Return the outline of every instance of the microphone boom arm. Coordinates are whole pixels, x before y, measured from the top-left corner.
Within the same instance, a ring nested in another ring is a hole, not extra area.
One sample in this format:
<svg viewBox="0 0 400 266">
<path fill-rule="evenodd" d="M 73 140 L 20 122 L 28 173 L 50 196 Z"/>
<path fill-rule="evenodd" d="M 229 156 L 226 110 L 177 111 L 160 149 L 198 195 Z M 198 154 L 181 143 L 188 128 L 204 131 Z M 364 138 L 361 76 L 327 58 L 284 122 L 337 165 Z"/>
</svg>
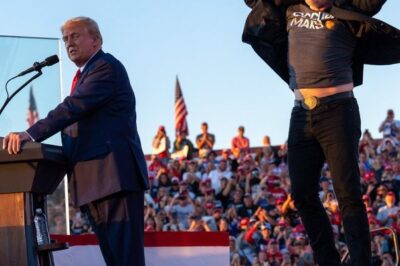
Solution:
<svg viewBox="0 0 400 266">
<path fill-rule="evenodd" d="M 35 79 L 42 75 L 42 72 L 39 68 L 37 73 L 33 76 L 27 81 L 23 84 L 15 91 L 9 96 L 7 96 L 7 98 L 3 105 L 2 106 L 0 110 L 0 115 L 1 115 L 5 108 L 11 100 L 17 94 L 26 86 Z M 16 76 L 8 80 L 5 86 L 7 87 L 7 84 L 12 80 L 19 76 Z"/>
</svg>

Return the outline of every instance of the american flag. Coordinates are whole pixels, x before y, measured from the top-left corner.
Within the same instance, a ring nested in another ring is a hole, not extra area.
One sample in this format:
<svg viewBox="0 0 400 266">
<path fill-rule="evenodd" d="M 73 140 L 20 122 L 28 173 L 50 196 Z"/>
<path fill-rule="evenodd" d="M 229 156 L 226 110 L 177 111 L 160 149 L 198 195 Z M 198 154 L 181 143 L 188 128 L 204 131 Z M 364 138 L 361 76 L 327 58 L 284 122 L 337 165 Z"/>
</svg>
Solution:
<svg viewBox="0 0 400 266">
<path fill-rule="evenodd" d="M 29 127 L 30 127 L 38 121 L 39 117 L 35 98 L 33 94 L 33 86 L 31 86 L 30 89 L 29 101 L 29 105 L 27 115 L 27 120 Z"/>
<path fill-rule="evenodd" d="M 180 133 L 184 132 L 187 136 L 189 133 L 188 126 L 187 122 L 186 117 L 188 113 L 186 106 L 181 89 L 181 88 L 178 77 L 176 77 L 175 99 L 175 128 L 176 132 L 180 132 Z"/>
</svg>

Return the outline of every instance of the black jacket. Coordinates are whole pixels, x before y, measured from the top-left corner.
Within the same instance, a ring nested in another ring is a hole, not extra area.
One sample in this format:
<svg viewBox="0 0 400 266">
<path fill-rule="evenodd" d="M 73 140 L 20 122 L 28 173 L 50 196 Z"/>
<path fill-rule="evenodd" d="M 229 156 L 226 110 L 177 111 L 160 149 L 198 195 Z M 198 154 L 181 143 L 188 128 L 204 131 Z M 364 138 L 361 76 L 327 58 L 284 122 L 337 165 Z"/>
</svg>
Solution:
<svg viewBox="0 0 400 266">
<path fill-rule="evenodd" d="M 338 23 L 346 23 L 358 40 L 353 62 L 353 78 L 354 86 L 361 85 L 363 80 L 363 65 L 367 64 L 382 65 L 400 63 L 400 30 L 372 17 L 380 10 L 386 0 L 336 0 L 331 8 L 328 12 L 332 14 Z M 305 2 L 301 0 L 245 0 L 246 4 L 253 9 L 247 18 L 242 37 L 243 42 L 250 44 L 257 54 L 287 83 L 289 83 L 289 74 L 287 58 L 288 46 L 288 35 L 286 29 L 286 12 L 287 6 Z"/>
</svg>

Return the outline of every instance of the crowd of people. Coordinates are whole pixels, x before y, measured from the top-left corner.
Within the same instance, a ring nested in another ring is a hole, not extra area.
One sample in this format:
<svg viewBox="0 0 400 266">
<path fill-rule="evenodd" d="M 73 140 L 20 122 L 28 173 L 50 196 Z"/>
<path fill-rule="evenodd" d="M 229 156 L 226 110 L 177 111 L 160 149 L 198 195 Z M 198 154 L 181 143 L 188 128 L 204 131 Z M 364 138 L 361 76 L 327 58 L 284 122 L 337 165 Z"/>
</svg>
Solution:
<svg viewBox="0 0 400 266">
<path fill-rule="evenodd" d="M 153 151 L 148 163 L 150 188 L 145 195 L 145 231 L 217 231 L 229 233 L 230 256 L 231 266 L 250 265 L 268 265 L 272 266 L 291 265 L 314 265 L 312 251 L 304 228 L 295 208 L 290 192 L 290 184 L 287 167 L 287 152 L 286 145 L 272 146 L 268 135 L 264 138 L 262 147 L 251 148 L 243 126 L 238 127 L 238 135 L 232 138 L 230 149 L 214 151 L 215 136 L 208 132 L 208 124 L 204 122 L 201 126 L 201 134 L 197 135 L 194 144 L 189 140 L 184 132 L 177 132 L 175 141 L 171 144 L 164 127 L 160 126 L 153 142 Z M 372 234 L 372 249 L 374 265 L 394 265 L 395 261 L 396 247 L 389 230 L 378 230 L 383 227 L 390 227 L 398 235 L 400 231 L 400 206 L 399 202 L 400 190 L 400 121 L 394 119 L 394 112 L 389 110 L 386 118 L 379 127 L 382 136 L 375 140 L 366 129 L 359 143 L 359 165 L 363 194 L 363 200 L 367 210 L 369 223 Z M 333 178 L 327 163 L 321 172 L 320 185 L 320 198 L 330 218 L 338 249 L 343 256 L 346 252 L 346 248 L 338 205 L 332 186 Z M 71 234 L 91 233 L 91 229 L 80 212 L 72 207 L 70 215 Z"/>
</svg>

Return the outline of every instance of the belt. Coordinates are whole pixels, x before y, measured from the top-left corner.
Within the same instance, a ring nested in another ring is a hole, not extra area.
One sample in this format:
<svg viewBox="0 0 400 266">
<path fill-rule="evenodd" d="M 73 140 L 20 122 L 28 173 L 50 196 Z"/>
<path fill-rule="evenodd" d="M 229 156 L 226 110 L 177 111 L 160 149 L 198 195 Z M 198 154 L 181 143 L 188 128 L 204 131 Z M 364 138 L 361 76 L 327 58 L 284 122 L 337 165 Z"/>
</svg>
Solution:
<svg viewBox="0 0 400 266">
<path fill-rule="evenodd" d="M 332 102 L 336 100 L 348 98 L 353 98 L 354 96 L 353 91 L 349 91 L 345 92 L 339 93 L 324 97 L 319 98 L 314 96 L 310 96 L 305 98 L 302 100 L 295 100 L 294 102 L 294 106 L 297 107 L 301 106 L 302 107 L 307 110 L 312 110 L 316 108 L 316 107 L 320 105 L 325 104 Z"/>
</svg>

